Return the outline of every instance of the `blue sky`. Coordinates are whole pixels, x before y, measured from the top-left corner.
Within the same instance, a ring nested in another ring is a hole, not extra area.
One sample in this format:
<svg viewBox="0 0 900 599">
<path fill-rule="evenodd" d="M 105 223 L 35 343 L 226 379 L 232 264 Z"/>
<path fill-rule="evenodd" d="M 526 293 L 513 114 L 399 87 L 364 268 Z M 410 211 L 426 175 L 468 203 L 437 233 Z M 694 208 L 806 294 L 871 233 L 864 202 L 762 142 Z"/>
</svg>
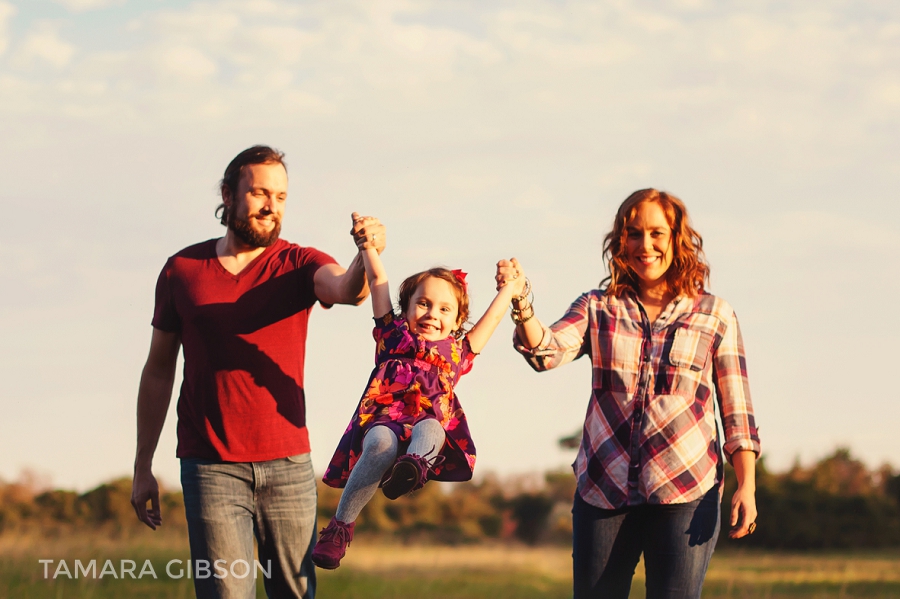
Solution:
<svg viewBox="0 0 900 599">
<path fill-rule="evenodd" d="M 135 394 L 150 335 L 153 284 L 167 256 L 189 244 L 223 234 L 215 217 L 216 184 L 230 157 L 253 143 L 267 143 L 286 151 L 291 179 L 284 238 L 323 249 L 347 264 L 355 250 L 347 234 L 350 211 L 377 215 L 389 226 L 388 271 L 393 281 L 438 263 L 469 271 L 475 313 L 485 309 L 492 295 L 493 263 L 517 255 L 533 280 L 538 316 L 548 323 L 603 276 L 599 247 L 618 204 L 633 190 L 654 185 L 683 197 L 704 240 L 712 269 L 711 291 L 728 299 L 741 319 L 764 452 L 775 468 L 820 457 L 844 444 L 874 467 L 888 460 L 900 467 L 900 401 L 889 381 L 896 347 L 900 208 L 893 196 L 900 185 L 900 6 L 892 2 L 506 2 L 48 1 L 0 1 L 0 200 L 10 219 L 0 240 L 0 407 L 0 477 L 11 480 L 28 467 L 60 486 L 84 488 L 129 472 L 133 458 Z M 556 440 L 581 426 L 589 392 L 590 366 L 584 361 L 538 376 L 510 348 L 511 323 L 506 320 L 458 390 L 479 451 L 478 471 L 508 474 L 568 465 L 574 456 L 556 447 Z M 352 412 L 371 367 L 370 307 L 315 312 L 307 356 L 309 413 L 314 462 L 321 472 Z M 173 403 L 155 463 L 162 480 L 177 486 Z"/>
</svg>

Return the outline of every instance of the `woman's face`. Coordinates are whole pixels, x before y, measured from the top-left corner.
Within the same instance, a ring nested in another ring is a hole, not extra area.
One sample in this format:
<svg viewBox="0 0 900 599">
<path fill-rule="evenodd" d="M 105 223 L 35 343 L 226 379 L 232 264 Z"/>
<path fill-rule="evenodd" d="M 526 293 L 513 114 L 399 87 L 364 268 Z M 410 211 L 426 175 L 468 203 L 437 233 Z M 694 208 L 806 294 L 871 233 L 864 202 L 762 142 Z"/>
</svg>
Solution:
<svg viewBox="0 0 900 599">
<path fill-rule="evenodd" d="M 662 207 L 657 202 L 644 202 L 639 204 L 634 217 L 626 223 L 626 250 L 628 263 L 639 279 L 643 289 L 653 288 L 661 284 L 666 284 L 665 275 L 673 260 L 672 231 Z"/>
</svg>

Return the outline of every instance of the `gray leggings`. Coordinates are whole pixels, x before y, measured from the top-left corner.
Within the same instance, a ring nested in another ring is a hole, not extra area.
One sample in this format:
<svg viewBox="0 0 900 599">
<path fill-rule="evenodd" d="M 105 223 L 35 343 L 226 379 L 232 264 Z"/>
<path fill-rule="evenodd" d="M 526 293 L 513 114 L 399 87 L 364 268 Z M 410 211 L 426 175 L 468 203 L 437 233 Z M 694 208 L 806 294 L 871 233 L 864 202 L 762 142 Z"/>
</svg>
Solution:
<svg viewBox="0 0 900 599">
<path fill-rule="evenodd" d="M 392 467 L 398 456 L 398 438 L 388 427 L 376 425 L 369 430 L 364 438 L 362 454 L 352 469 L 336 511 L 335 519 L 345 523 L 354 522 L 363 508 L 374 495 L 384 474 Z M 441 449 L 445 441 L 445 431 L 436 419 L 425 419 L 416 424 L 412 430 L 410 443 L 407 453 L 423 456 L 427 454 L 436 455 Z"/>
</svg>

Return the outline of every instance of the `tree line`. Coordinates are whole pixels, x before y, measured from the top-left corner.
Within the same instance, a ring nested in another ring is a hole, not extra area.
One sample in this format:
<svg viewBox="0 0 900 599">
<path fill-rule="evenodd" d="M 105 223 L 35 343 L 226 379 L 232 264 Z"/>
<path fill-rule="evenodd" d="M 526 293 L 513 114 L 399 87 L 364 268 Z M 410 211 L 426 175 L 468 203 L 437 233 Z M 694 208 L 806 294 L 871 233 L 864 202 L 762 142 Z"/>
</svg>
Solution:
<svg viewBox="0 0 900 599">
<path fill-rule="evenodd" d="M 727 538 L 729 505 L 736 483 L 731 468 L 727 468 L 720 547 L 747 546 L 774 549 L 838 549 L 900 547 L 900 473 L 887 466 L 871 471 L 846 449 L 840 449 L 808 468 L 797 464 L 783 473 L 770 473 L 763 458 L 757 468 L 758 527 L 755 534 L 737 543 Z M 570 471 L 554 471 L 540 475 L 500 478 L 489 474 L 474 482 L 428 485 L 410 497 L 388 502 L 379 492 L 365 508 L 357 522 L 357 534 L 413 542 L 443 543 L 518 542 L 529 544 L 570 543 L 571 534 L 571 505 L 576 483 Z M 0 484 L 0 534 L 37 533 L 46 536 L 88 533 L 129 537 L 151 533 L 136 519 L 130 503 L 131 479 L 117 479 L 84 493 L 65 490 L 40 490 L 29 480 Z M 161 501 L 166 530 L 186 533 L 181 491 L 163 491 Z M 319 485 L 319 519 L 323 526 L 334 513 L 341 491 Z"/>
</svg>

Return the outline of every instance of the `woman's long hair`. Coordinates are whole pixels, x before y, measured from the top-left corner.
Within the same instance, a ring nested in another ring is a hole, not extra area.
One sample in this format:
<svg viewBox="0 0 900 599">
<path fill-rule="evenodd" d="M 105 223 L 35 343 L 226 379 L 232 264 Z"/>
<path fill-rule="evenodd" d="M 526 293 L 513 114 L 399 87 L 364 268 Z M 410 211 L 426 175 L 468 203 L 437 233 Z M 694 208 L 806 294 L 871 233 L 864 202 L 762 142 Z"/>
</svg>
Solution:
<svg viewBox="0 0 900 599">
<path fill-rule="evenodd" d="M 601 288 L 607 282 L 607 293 L 618 297 L 628 290 L 638 295 L 640 288 L 640 280 L 629 265 L 626 251 L 627 223 L 635 217 L 639 205 L 646 202 L 655 202 L 662 208 L 672 232 L 673 260 L 665 276 L 670 290 L 677 296 L 681 295 L 693 297 L 703 292 L 709 281 L 710 269 L 704 254 L 702 238 L 698 232 L 691 227 L 687 210 L 683 202 L 673 195 L 650 188 L 634 192 L 622 203 L 617 212 L 612 230 L 604 238 L 603 253 L 610 275 L 600 283 Z"/>
</svg>

